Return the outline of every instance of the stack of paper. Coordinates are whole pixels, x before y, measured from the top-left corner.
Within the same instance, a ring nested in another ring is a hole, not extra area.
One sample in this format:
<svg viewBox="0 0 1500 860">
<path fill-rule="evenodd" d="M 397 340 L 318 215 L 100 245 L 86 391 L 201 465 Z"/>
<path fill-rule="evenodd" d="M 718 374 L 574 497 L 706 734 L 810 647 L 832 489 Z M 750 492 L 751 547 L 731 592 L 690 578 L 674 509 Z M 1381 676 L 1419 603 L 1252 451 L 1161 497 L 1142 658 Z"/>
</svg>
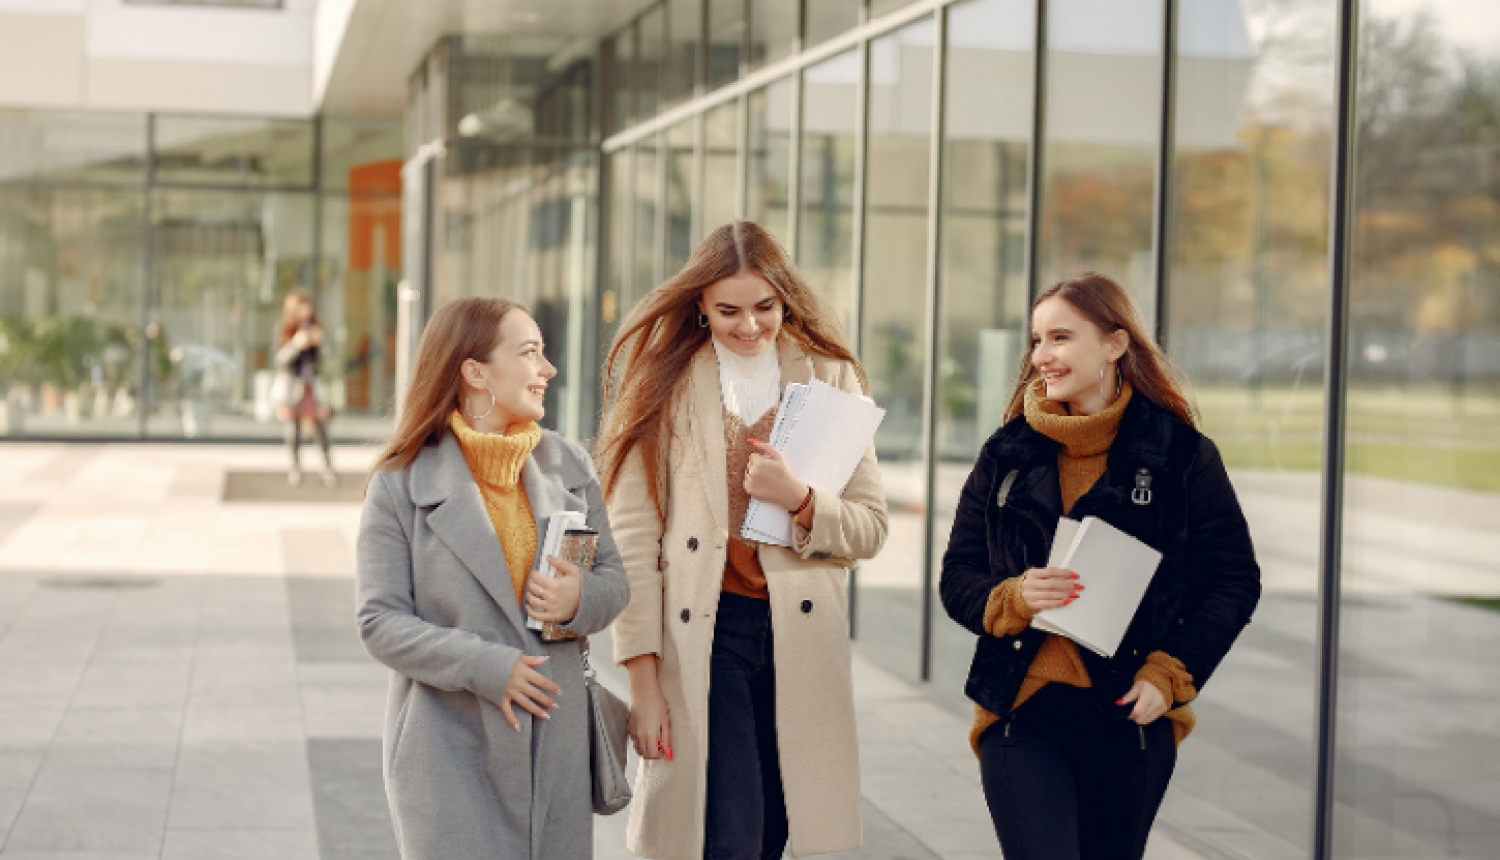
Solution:
<svg viewBox="0 0 1500 860">
<path fill-rule="evenodd" d="M 851 394 L 818 380 L 808 384 L 788 383 L 768 442 L 782 453 L 793 473 L 801 480 L 819 491 L 842 495 L 887 412 L 868 398 Z M 792 520 L 788 512 L 779 506 L 751 499 L 740 535 L 747 540 L 784 546 L 793 546 Z"/>
<path fill-rule="evenodd" d="M 1159 565 L 1161 554 L 1135 538 L 1094 517 L 1087 517 L 1081 522 L 1064 517 L 1060 519 L 1048 561 L 1048 567 L 1067 569 L 1079 575 L 1078 582 L 1086 587 L 1078 599 L 1066 606 L 1037 613 L 1031 626 L 1066 637 L 1104 657 L 1113 657 Z"/>
</svg>

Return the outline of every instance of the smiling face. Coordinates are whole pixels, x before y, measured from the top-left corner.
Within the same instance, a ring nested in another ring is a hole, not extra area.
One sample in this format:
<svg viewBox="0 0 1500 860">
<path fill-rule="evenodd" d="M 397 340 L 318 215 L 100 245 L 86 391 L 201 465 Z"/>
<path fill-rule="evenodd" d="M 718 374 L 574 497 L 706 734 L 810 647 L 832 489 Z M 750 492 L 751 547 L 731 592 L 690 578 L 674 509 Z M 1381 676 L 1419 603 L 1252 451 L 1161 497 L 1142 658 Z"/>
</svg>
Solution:
<svg viewBox="0 0 1500 860">
<path fill-rule="evenodd" d="M 757 356 L 774 342 L 783 320 L 783 303 L 779 295 L 762 276 L 753 272 L 742 272 L 716 282 L 705 289 L 700 299 L 699 310 L 707 316 L 709 329 L 716 340 L 734 353 L 747 357 Z"/>
<path fill-rule="evenodd" d="M 1063 298 L 1053 297 L 1040 303 L 1032 314 L 1032 362 L 1045 382 L 1047 400 L 1067 404 L 1072 414 L 1089 415 L 1104 409 L 1114 400 L 1117 368 L 1115 364 L 1129 346 L 1129 334 L 1123 329 L 1107 335 Z M 1105 372 L 1102 386 L 1100 370 Z"/>
<path fill-rule="evenodd" d="M 484 361 L 468 360 L 463 364 L 465 417 L 474 428 L 482 432 L 503 432 L 512 425 L 541 419 L 545 415 L 544 398 L 549 380 L 557 375 L 557 370 L 545 357 L 542 335 L 535 321 L 524 311 L 517 309 L 506 314 L 501 321 L 499 343 Z M 492 392 L 494 396 L 494 409 L 486 414 Z"/>
</svg>

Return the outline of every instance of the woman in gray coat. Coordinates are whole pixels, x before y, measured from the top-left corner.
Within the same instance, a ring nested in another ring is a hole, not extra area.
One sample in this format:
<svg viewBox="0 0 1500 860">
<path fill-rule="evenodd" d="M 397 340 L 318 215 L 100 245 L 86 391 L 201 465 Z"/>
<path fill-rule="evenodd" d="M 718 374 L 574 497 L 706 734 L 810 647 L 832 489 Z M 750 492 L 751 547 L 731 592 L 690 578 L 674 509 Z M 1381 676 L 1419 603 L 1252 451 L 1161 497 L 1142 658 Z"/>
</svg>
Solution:
<svg viewBox="0 0 1500 860">
<path fill-rule="evenodd" d="M 585 636 L 603 630 L 628 603 L 628 586 L 590 458 L 579 446 L 537 426 L 548 382 L 557 371 L 545 358 L 539 329 L 524 309 L 504 300 L 470 298 L 441 307 L 424 331 L 413 382 L 392 441 L 380 455 L 367 487 L 357 546 L 358 624 L 368 652 L 392 669 L 383 746 L 385 782 L 398 844 L 404 860 L 477 860 L 483 858 L 570 860 L 593 855 L 588 716 L 580 641 L 546 642 L 525 626 L 526 614 Z M 527 575 L 541 563 L 538 551 L 550 514 L 566 510 L 583 512 L 600 537 L 592 572 L 552 558 L 558 577 Z"/>
</svg>

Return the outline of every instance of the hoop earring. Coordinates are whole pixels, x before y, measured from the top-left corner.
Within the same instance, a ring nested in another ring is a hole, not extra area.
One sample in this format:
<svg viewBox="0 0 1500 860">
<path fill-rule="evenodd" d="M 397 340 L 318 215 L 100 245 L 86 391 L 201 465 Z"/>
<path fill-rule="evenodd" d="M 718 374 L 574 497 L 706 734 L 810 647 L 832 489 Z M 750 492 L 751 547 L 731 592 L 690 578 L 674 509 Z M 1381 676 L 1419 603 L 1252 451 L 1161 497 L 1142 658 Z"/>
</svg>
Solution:
<svg viewBox="0 0 1500 860">
<path fill-rule="evenodd" d="M 700 312 L 697 317 L 697 326 L 700 328 L 708 328 L 708 319 L 705 313 Z"/>
<path fill-rule="evenodd" d="M 486 385 L 486 391 L 491 395 L 491 403 L 489 408 L 483 415 L 473 415 L 472 410 L 468 410 L 471 419 L 477 421 L 482 420 L 492 413 L 496 405 L 496 398 L 493 392 Z"/>
</svg>

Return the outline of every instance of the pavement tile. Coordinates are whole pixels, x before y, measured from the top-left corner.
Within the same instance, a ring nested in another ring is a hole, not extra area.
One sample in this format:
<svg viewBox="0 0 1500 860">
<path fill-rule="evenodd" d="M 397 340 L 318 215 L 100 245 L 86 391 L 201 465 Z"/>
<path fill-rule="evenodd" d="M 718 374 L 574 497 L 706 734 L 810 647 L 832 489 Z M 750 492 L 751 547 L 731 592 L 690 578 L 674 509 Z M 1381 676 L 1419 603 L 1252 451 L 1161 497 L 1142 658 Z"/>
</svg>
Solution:
<svg viewBox="0 0 1500 860">
<path fill-rule="evenodd" d="M 166 815 L 171 781 L 171 772 L 156 770 L 110 770 L 42 768 L 6 842 L 6 860 L 10 860 L 11 853 L 33 853 L 82 852 L 153 855 L 159 852 Z"/>
<path fill-rule="evenodd" d="M 194 702 L 187 709 L 182 739 L 184 744 L 190 746 L 248 742 L 300 742 L 303 737 L 301 708 L 293 706 L 264 707 L 211 705 Z"/>
<path fill-rule="evenodd" d="M 191 664 L 186 658 L 145 660 L 116 659 L 96 660 L 90 664 L 73 699 L 74 707 L 122 707 L 163 708 L 182 707 L 188 695 Z"/>
<path fill-rule="evenodd" d="M 160 860 L 328 860 L 320 857 L 316 833 L 311 830 L 279 830 L 267 829 L 245 830 L 190 830 L 168 829 Z"/>
<path fill-rule="evenodd" d="M 173 769 L 175 765 L 184 716 L 181 709 L 153 709 L 114 708 L 110 709 L 74 709 L 66 715 L 55 736 L 47 757 L 47 767 L 76 768 Z"/>
</svg>

